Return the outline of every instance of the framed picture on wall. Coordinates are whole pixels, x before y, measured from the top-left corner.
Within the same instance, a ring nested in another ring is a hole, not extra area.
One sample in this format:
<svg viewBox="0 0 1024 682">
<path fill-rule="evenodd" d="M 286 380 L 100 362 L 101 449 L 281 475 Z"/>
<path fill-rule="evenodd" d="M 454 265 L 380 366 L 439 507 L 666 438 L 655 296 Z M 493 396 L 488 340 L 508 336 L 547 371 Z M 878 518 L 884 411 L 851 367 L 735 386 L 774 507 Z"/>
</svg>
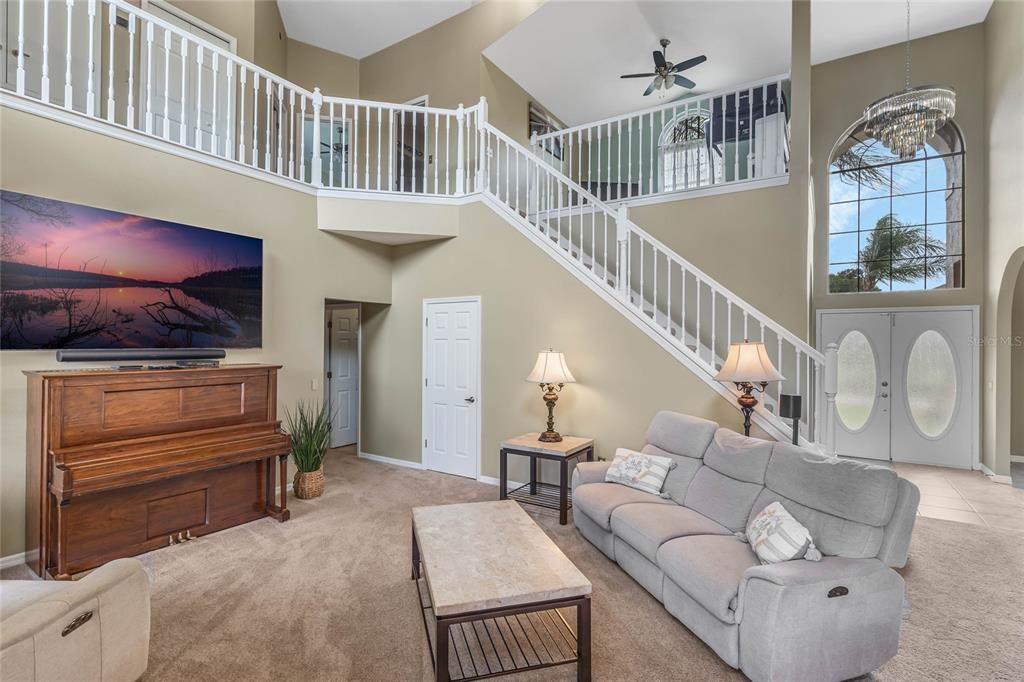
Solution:
<svg viewBox="0 0 1024 682">
<path fill-rule="evenodd" d="M 534 102 L 529 102 L 529 133 L 532 139 L 534 132 L 539 136 L 554 132 L 563 129 L 564 125 L 542 107 Z M 561 143 L 558 139 L 552 138 L 542 141 L 541 147 L 557 159 L 561 161 L 562 157 Z"/>
</svg>

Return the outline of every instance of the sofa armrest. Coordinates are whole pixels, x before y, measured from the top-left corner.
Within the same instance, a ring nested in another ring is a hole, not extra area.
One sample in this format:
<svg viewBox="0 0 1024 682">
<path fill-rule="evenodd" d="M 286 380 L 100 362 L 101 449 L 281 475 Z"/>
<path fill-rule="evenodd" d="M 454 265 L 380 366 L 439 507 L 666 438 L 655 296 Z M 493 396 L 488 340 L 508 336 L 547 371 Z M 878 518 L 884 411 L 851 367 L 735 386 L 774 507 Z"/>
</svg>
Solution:
<svg viewBox="0 0 1024 682">
<path fill-rule="evenodd" d="M 739 589 L 736 619 L 740 624 L 740 662 L 742 670 L 753 680 L 790 680 L 847 679 L 868 674 L 897 654 L 905 584 L 899 575 L 876 558 L 858 559 L 827 557 L 818 562 L 799 560 L 749 568 L 744 574 Z"/>
<path fill-rule="evenodd" d="M 593 461 L 591 462 L 579 462 L 574 469 L 572 476 L 571 487 L 574 492 L 579 485 L 604 481 L 607 470 L 611 465 L 611 461 Z"/>
</svg>

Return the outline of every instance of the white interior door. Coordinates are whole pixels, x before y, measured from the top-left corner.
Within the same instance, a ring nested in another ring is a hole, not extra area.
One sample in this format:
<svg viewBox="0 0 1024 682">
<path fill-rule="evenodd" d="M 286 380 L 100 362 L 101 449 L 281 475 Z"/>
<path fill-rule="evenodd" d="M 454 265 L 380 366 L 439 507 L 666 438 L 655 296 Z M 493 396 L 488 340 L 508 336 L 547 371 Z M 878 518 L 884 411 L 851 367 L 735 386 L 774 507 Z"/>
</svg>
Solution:
<svg viewBox="0 0 1024 682">
<path fill-rule="evenodd" d="M 836 450 L 839 455 L 870 459 L 890 460 L 890 400 L 890 335 L 891 313 L 863 312 L 838 312 L 823 315 L 820 340 L 823 348 L 832 343 L 838 343 L 839 391 L 837 395 Z"/>
<path fill-rule="evenodd" d="M 893 378 L 893 417 L 892 460 L 972 469 L 974 461 L 973 417 L 976 412 L 973 334 L 973 312 L 969 310 L 951 310 L 940 312 L 908 312 L 895 315 L 892 338 Z"/>
<path fill-rule="evenodd" d="M 479 449 L 480 305 L 478 298 L 424 302 L 425 331 L 424 351 L 423 432 L 424 438 L 423 463 L 426 468 L 447 473 L 476 478 L 478 473 Z"/>
<path fill-rule="evenodd" d="M 358 343 L 359 311 L 357 307 L 331 309 L 330 325 L 329 370 L 328 382 L 329 386 L 330 406 L 334 416 L 331 438 L 331 447 L 338 447 L 355 443 L 358 439 L 359 407 L 359 358 Z"/>
<path fill-rule="evenodd" d="M 879 311 L 830 311 L 822 313 L 819 337 L 822 348 L 837 342 L 839 349 L 839 387 L 837 396 L 836 449 L 840 456 L 908 462 L 972 469 L 977 459 L 976 421 L 978 412 L 975 354 L 971 338 L 977 334 L 976 309 L 946 308 Z"/>
</svg>

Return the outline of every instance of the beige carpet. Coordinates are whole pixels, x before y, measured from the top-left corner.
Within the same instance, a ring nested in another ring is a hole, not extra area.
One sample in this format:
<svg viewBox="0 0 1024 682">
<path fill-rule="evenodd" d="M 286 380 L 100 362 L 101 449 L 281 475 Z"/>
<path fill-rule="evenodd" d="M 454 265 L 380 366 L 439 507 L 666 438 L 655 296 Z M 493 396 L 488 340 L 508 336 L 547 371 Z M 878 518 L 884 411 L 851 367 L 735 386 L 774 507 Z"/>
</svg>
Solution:
<svg viewBox="0 0 1024 682">
<path fill-rule="evenodd" d="M 409 578 L 410 506 L 496 498 L 497 488 L 461 478 L 373 463 L 339 450 L 329 457 L 327 493 L 317 501 L 291 501 L 292 521 L 282 524 L 266 519 L 142 556 L 154 579 L 152 649 L 147 682 L 170 680 L 422 680 L 430 678 L 430 663 L 414 585 Z M 922 518 L 915 531 L 912 561 L 905 572 L 911 610 L 904 627 L 900 655 L 873 676 L 882 680 L 1020 680 L 1024 659 L 1024 534 Z M 556 518 L 543 511 L 533 516 L 593 583 L 593 671 L 595 680 L 742 680 L 613 563 L 578 535 L 573 526 L 558 527 Z M 522 674 L 520 680 L 575 680 L 574 665 Z"/>
</svg>

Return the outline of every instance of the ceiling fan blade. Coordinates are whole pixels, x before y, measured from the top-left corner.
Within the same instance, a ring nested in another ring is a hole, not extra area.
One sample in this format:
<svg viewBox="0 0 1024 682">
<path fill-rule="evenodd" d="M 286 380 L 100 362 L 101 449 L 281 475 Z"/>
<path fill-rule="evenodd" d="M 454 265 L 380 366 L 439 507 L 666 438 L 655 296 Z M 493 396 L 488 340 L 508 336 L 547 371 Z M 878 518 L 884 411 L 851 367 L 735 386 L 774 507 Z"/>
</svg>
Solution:
<svg viewBox="0 0 1024 682">
<path fill-rule="evenodd" d="M 706 55 L 701 55 L 674 65 L 670 72 L 677 73 L 698 65 L 707 61 Z"/>
<path fill-rule="evenodd" d="M 647 96 L 653 92 L 661 87 L 662 79 L 659 77 L 655 77 L 651 82 L 642 95 Z"/>
<path fill-rule="evenodd" d="M 638 74 L 629 74 L 619 76 L 624 79 L 630 78 L 638 78 L 645 77 L 649 78 L 658 75 L 654 73 L 640 73 Z"/>
<path fill-rule="evenodd" d="M 657 50 L 652 52 L 653 56 L 654 62 L 657 68 L 664 68 L 666 65 L 666 61 L 663 52 Z"/>
<path fill-rule="evenodd" d="M 689 89 L 692 89 L 696 87 L 696 83 L 693 81 L 683 76 L 679 75 L 674 75 L 673 78 L 675 84 Z"/>
</svg>

